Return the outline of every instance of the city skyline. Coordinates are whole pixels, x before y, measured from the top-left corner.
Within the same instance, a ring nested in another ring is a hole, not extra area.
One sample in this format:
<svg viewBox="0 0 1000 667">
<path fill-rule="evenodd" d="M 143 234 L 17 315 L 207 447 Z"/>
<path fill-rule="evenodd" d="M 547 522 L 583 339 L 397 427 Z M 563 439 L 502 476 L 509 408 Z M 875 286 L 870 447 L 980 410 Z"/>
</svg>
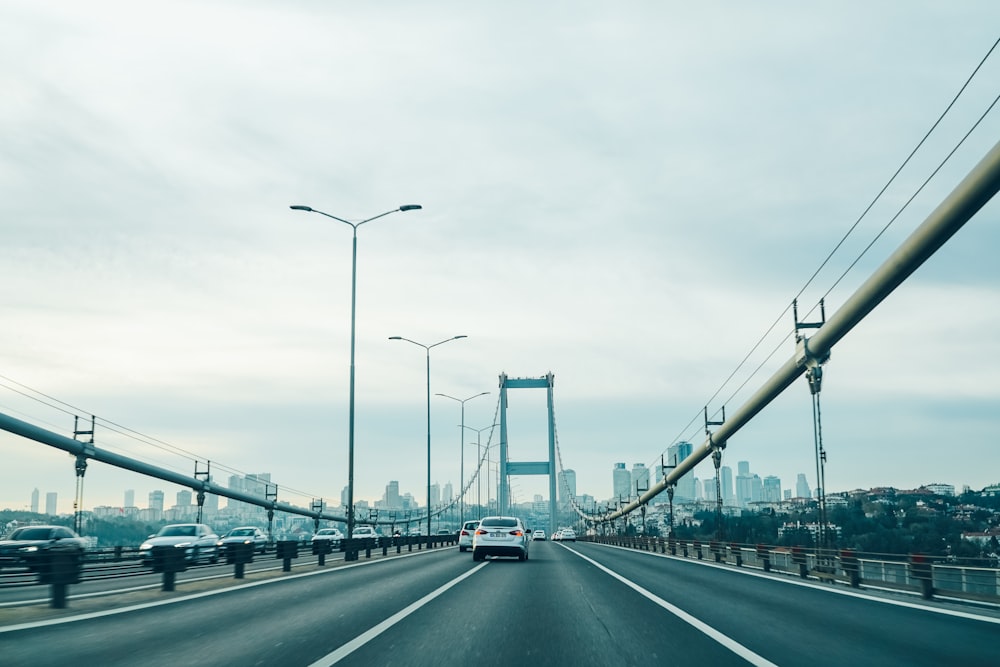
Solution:
<svg viewBox="0 0 1000 667">
<path fill-rule="evenodd" d="M 70 438 L 93 439 L 95 446 L 193 477 L 210 462 L 216 477 L 268 470 L 283 501 L 336 500 L 353 470 L 357 498 L 378 499 L 388 478 L 419 490 L 428 476 L 442 484 L 468 482 L 481 445 L 497 459 L 498 377 L 553 377 L 558 455 L 583 492 L 606 494 L 608 468 L 619 460 L 654 468 L 681 440 L 701 448 L 713 423 L 736 413 L 796 351 L 795 325 L 834 316 L 990 149 L 1000 134 L 1000 107 L 992 107 L 1000 74 L 1000 51 L 994 51 L 1000 3 L 920 3 L 656 4 L 531 5 L 528 12 L 493 3 L 462 8 L 410 5 L 180 3 L 153 22 L 130 3 L 22 3 L 3 9 L 7 150 L 0 153 L 0 204 L 5 253 L 0 268 L 0 412 Z M 829 490 L 942 483 L 985 488 L 1000 467 L 1000 361 L 992 350 L 1000 321 L 998 200 L 993 200 L 836 345 L 823 369 L 822 424 Z M 723 465 L 746 459 L 789 485 L 800 471 L 814 471 L 815 430 L 809 385 L 801 378 L 724 443 Z M 61 507 L 75 495 L 75 460 L 58 450 L 0 431 L 0 507 L 29 504 L 33 487 L 57 493 Z M 545 395 L 528 390 L 511 397 L 508 416 L 510 461 L 543 461 L 548 453 Z M 121 502 L 117 489 L 135 488 L 139 503 L 154 486 L 92 460 L 83 479 L 85 504 Z M 468 338 L 433 350 L 428 361 L 390 336 L 433 342 L 457 335 Z M 513 479 L 517 499 L 549 494 L 540 476 Z M 289 209 L 305 205 L 362 225 L 356 234 L 336 220 Z M 450 398 L 491 392 L 463 407 Z M 940 456 L 941 447 L 960 444 L 963 456 Z M 704 480 L 714 473 L 707 459 L 694 472 Z M 380 217 L 406 204 L 423 208 Z"/>
</svg>

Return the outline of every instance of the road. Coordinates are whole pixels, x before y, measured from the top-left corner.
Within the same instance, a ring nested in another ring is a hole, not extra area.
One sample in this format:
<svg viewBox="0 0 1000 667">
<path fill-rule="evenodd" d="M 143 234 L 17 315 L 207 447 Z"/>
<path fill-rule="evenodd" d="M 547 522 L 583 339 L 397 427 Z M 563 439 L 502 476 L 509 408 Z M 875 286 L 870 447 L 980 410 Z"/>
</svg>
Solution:
<svg viewBox="0 0 1000 667">
<path fill-rule="evenodd" d="M 82 617 L 71 615 L 51 625 L 26 624 L 0 626 L 0 663 L 7 665 L 64 665 L 68 660 L 91 665 L 399 665 L 504 664 L 553 665 L 811 665 L 1000 665 L 1000 613 L 965 607 L 930 606 L 820 585 L 805 585 L 794 579 L 593 544 L 534 542 L 529 561 L 499 560 L 473 563 L 470 555 L 451 547 L 325 568 L 307 567 L 276 578 L 252 580 L 223 589 L 187 593 L 179 583 L 180 597 Z"/>
</svg>

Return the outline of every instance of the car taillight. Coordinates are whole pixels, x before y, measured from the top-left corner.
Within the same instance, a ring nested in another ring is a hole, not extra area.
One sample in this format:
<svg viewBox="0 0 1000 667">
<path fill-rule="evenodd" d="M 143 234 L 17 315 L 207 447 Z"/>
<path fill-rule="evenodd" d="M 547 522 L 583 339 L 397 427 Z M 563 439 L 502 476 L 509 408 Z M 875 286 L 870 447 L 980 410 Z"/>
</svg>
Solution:
<svg viewBox="0 0 1000 667">
<path fill-rule="evenodd" d="M 469 534 L 466 530 L 463 529 L 460 534 L 463 536 L 465 536 Z"/>
<path fill-rule="evenodd" d="M 475 534 L 478 535 L 484 535 L 488 534 L 488 531 L 482 529 L 478 529 Z"/>
<path fill-rule="evenodd" d="M 515 531 L 510 531 L 510 534 L 516 536 L 522 536 L 523 534 L 524 533 L 520 530 L 513 530 Z"/>
</svg>

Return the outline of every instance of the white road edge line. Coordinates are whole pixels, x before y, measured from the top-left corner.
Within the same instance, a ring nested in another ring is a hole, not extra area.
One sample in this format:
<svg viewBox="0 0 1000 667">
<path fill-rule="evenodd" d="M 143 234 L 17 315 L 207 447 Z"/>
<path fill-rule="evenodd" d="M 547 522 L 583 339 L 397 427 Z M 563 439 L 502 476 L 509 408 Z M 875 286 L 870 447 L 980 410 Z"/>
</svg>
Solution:
<svg viewBox="0 0 1000 667">
<path fill-rule="evenodd" d="M 471 576 L 490 563 L 486 561 L 435 590 L 346 643 L 327 655 L 312 663 L 309 667 L 328 667 L 335 664 L 349 655 L 428 603 L 465 579 Z"/>
<path fill-rule="evenodd" d="M 564 547 L 569 551 L 621 582 L 698 630 L 748 662 L 753 665 L 764 667 L 777 667 L 775 664 L 707 624 L 599 563 L 575 550 Z"/>
<path fill-rule="evenodd" d="M 441 552 L 426 550 L 371 560 L 366 560 L 334 568 L 317 570 L 278 578 L 246 583 L 221 589 L 190 594 L 184 596 L 138 604 L 125 607 L 64 617 L 4 626 L 0 626 L 0 634 L 110 616 L 161 606 L 168 605 L 265 585 L 289 581 L 294 579 L 333 573 L 357 567 L 367 566 L 415 556 Z"/>
</svg>

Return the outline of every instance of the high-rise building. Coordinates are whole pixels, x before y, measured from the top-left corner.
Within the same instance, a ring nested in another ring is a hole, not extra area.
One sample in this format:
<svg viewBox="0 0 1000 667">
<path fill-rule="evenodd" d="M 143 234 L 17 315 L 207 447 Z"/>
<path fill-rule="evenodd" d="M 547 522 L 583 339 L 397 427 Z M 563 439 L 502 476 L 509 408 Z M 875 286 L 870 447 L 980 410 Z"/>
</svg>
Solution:
<svg viewBox="0 0 1000 667">
<path fill-rule="evenodd" d="M 696 499 L 695 478 L 693 471 L 690 471 L 677 481 L 675 489 L 675 502 L 690 503 Z M 691 442 L 682 441 L 668 447 L 668 453 L 669 465 L 676 465 L 683 461 L 691 455 L 693 451 L 693 446 Z"/>
<path fill-rule="evenodd" d="M 440 506 L 441 500 L 441 491 L 439 483 L 435 483 L 430 486 L 430 502 L 432 507 Z"/>
<path fill-rule="evenodd" d="M 748 461 L 738 461 L 738 469 L 737 471 L 738 475 L 750 475 L 750 465 Z"/>
<path fill-rule="evenodd" d="M 39 499 L 40 493 L 38 488 L 36 488 L 32 491 L 31 498 L 31 512 L 37 514 L 39 511 Z"/>
<path fill-rule="evenodd" d="M 455 498 L 453 486 L 451 482 L 445 484 L 443 491 L 443 500 L 445 503 L 449 503 Z"/>
<path fill-rule="evenodd" d="M 176 505 L 179 507 L 186 507 L 192 505 L 192 490 L 185 490 L 177 491 L 176 498 Z"/>
<path fill-rule="evenodd" d="M 46 495 L 46 508 L 45 512 L 47 515 L 56 516 L 58 512 L 57 511 L 57 492 L 47 492 Z"/>
<path fill-rule="evenodd" d="M 154 490 L 149 493 L 148 500 L 148 505 L 149 509 L 162 512 L 164 508 L 164 492 L 161 490 Z"/>
<path fill-rule="evenodd" d="M 634 497 L 639 490 L 648 490 L 649 486 L 649 472 L 644 463 L 634 463 L 630 475 L 630 496 Z"/>
<path fill-rule="evenodd" d="M 399 482 L 392 479 L 386 487 L 385 496 L 385 504 L 387 509 L 398 509 L 402 507 L 399 489 Z"/>
<path fill-rule="evenodd" d="M 732 468 L 728 466 L 722 466 L 720 469 L 720 478 L 723 501 L 724 505 L 732 506 L 736 505 L 735 494 L 734 490 Z"/>
<path fill-rule="evenodd" d="M 750 502 L 760 502 L 764 500 L 763 480 L 756 474 L 751 474 L 751 493 Z"/>
<path fill-rule="evenodd" d="M 614 464 L 613 471 L 613 498 L 616 502 L 620 498 L 628 498 L 630 494 L 631 477 L 624 462 L 619 462 Z"/>
<path fill-rule="evenodd" d="M 570 469 L 566 469 L 558 473 L 557 486 L 557 497 L 560 505 L 568 505 L 571 499 L 575 499 L 577 486 L 576 483 L 576 475 L 574 470 Z"/>
<path fill-rule="evenodd" d="M 780 502 L 782 499 L 782 494 L 780 478 L 773 475 L 769 475 L 763 479 L 763 500 L 769 502 Z"/>
<path fill-rule="evenodd" d="M 801 473 L 797 474 L 796 487 L 796 497 L 807 499 L 811 497 L 811 490 L 808 484 L 805 474 Z"/>
<path fill-rule="evenodd" d="M 136 507 L 135 502 L 135 491 L 130 489 L 124 492 L 124 500 L 123 507 Z"/>
</svg>

